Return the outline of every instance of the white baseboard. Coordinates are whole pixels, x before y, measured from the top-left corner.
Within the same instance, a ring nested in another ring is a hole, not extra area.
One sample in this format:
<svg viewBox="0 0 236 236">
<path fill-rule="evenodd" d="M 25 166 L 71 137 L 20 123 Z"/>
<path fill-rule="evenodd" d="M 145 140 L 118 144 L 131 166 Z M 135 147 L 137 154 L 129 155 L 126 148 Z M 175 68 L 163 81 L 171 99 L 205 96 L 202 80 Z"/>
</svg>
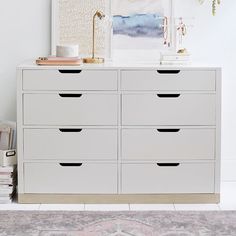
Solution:
<svg viewBox="0 0 236 236">
<path fill-rule="evenodd" d="M 222 159 L 221 166 L 221 181 L 236 181 L 236 159 Z"/>
</svg>

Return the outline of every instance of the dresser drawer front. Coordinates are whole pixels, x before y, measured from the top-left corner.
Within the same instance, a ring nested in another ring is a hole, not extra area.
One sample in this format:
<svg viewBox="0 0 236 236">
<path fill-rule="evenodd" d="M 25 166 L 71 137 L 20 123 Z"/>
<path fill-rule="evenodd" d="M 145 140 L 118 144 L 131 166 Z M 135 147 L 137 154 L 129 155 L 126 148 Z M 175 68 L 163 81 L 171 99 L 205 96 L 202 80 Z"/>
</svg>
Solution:
<svg viewBox="0 0 236 236">
<path fill-rule="evenodd" d="M 79 70 L 23 70 L 23 89 L 26 90 L 65 90 L 63 91 L 70 90 L 117 90 L 118 78 L 118 72 L 114 70 Z"/>
<path fill-rule="evenodd" d="M 216 121 L 216 101 L 215 94 L 182 94 L 178 95 L 174 94 L 166 95 L 171 97 L 160 97 L 156 94 L 129 94 L 123 95 L 122 104 L 122 124 L 125 125 L 215 125 Z"/>
<path fill-rule="evenodd" d="M 69 166 L 65 163 L 61 165 L 58 163 L 25 163 L 24 165 L 25 193 L 29 193 L 66 194 L 113 194 L 117 193 L 117 164 L 84 164 L 81 166 Z"/>
<path fill-rule="evenodd" d="M 117 125 L 118 100 L 117 95 L 105 94 L 84 94 L 80 97 L 62 97 L 58 94 L 24 94 L 24 124 L 27 125 Z"/>
<path fill-rule="evenodd" d="M 118 133 L 116 129 L 79 129 L 73 128 L 75 129 L 24 129 L 24 155 L 25 159 L 55 159 L 80 160 L 117 160 L 117 133 Z"/>
<path fill-rule="evenodd" d="M 186 91 L 215 91 L 216 87 L 216 80 L 215 82 L 216 75 L 215 71 L 205 71 L 195 70 L 187 71 L 189 70 L 173 71 L 168 71 L 146 70 L 131 70 L 127 71 L 121 71 L 121 78 L 122 90 L 162 90 L 171 91 L 175 90 Z"/>
<path fill-rule="evenodd" d="M 122 129 L 122 158 L 126 160 L 184 160 L 199 159 L 197 160 L 206 159 L 215 159 L 215 129 L 174 129 L 170 128 L 168 129 Z"/>
<path fill-rule="evenodd" d="M 159 166 L 156 164 L 122 164 L 122 193 L 127 194 L 166 194 L 173 193 L 177 194 L 188 193 L 214 193 L 214 163 L 182 163 L 178 166 Z"/>
</svg>

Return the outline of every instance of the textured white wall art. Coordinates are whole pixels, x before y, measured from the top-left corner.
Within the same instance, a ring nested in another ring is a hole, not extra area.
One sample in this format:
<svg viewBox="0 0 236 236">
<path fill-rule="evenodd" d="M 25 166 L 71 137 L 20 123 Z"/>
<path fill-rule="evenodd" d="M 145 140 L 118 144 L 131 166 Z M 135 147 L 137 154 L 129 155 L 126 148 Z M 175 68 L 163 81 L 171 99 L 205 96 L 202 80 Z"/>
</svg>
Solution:
<svg viewBox="0 0 236 236">
<path fill-rule="evenodd" d="M 92 21 L 94 13 L 98 10 L 102 11 L 107 15 L 107 19 L 103 20 L 96 19 L 95 51 L 96 55 L 108 57 L 110 49 L 110 38 L 109 21 L 107 21 L 110 15 L 110 0 L 53 0 L 52 29 L 52 53 L 55 54 L 55 49 L 56 45 L 79 44 L 81 56 L 91 56 L 92 50 Z"/>
</svg>

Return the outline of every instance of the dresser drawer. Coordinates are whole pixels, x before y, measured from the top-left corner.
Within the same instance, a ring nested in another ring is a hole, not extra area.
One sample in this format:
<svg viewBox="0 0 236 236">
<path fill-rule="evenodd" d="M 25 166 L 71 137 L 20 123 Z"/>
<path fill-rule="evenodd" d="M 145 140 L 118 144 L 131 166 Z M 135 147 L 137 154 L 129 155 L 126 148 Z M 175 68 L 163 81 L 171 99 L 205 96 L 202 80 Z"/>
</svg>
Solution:
<svg viewBox="0 0 236 236">
<path fill-rule="evenodd" d="M 26 163 L 24 165 L 25 193 L 44 193 L 51 194 L 56 193 L 60 194 L 65 194 L 69 193 L 74 194 L 113 194 L 117 193 L 117 164 L 77 164 L 78 166 L 72 164 L 64 163 Z"/>
<path fill-rule="evenodd" d="M 164 90 L 171 91 L 175 90 L 186 91 L 199 91 L 197 90 L 206 91 L 214 91 L 216 88 L 216 83 L 215 79 L 216 75 L 215 71 L 213 71 L 187 70 L 176 71 L 172 70 L 168 71 L 162 70 L 159 71 L 155 70 L 131 70 L 127 71 L 121 71 L 121 80 L 122 90 Z"/>
<path fill-rule="evenodd" d="M 24 157 L 27 159 L 61 159 L 88 160 L 117 160 L 117 133 L 118 133 L 116 129 L 79 129 L 73 128 L 75 129 L 24 129 Z"/>
<path fill-rule="evenodd" d="M 148 94 L 129 94 L 123 95 L 122 102 L 122 124 L 125 125 L 215 125 L 216 121 L 216 101 L 215 94 Z"/>
<path fill-rule="evenodd" d="M 179 129 L 174 129 L 171 128 L 167 129 L 122 129 L 122 158 L 126 160 L 177 160 L 206 159 L 215 159 L 215 129 L 187 129 L 183 128 Z"/>
<path fill-rule="evenodd" d="M 117 95 L 105 94 L 24 94 L 24 124 L 27 125 L 117 125 L 118 99 Z"/>
<path fill-rule="evenodd" d="M 117 90 L 118 72 L 114 70 L 77 70 L 79 69 L 71 70 L 57 70 L 51 69 L 53 70 L 23 70 L 23 89 L 26 90 L 65 90 L 63 91 L 70 90 Z"/>
<path fill-rule="evenodd" d="M 214 163 L 189 163 L 171 164 L 174 166 L 169 166 L 165 164 L 161 164 L 164 166 L 159 166 L 153 163 L 154 164 L 122 164 L 122 193 L 127 194 L 153 194 L 158 193 L 162 194 L 175 193 L 214 193 Z"/>
</svg>

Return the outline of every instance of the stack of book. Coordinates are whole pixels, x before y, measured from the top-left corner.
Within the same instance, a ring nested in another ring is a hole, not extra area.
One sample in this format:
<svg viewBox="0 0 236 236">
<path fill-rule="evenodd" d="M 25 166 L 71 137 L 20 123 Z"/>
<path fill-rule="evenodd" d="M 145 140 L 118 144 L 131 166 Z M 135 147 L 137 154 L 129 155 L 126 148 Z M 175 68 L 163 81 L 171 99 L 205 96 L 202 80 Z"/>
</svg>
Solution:
<svg viewBox="0 0 236 236">
<path fill-rule="evenodd" d="M 14 197 L 16 190 L 16 175 L 17 177 L 16 170 L 16 166 L 10 166 L 8 167 L 0 167 L 0 204 L 5 203 L 11 203 Z"/>
<path fill-rule="evenodd" d="M 53 66 L 78 66 L 82 64 L 83 62 L 84 61 L 80 58 L 76 57 L 58 57 L 50 56 L 48 57 L 40 57 L 36 60 L 36 64 L 38 65 Z"/>
<path fill-rule="evenodd" d="M 161 65 L 186 65 L 190 64 L 191 58 L 190 59 L 190 54 L 184 53 L 161 53 L 161 56 L 160 61 Z"/>
<path fill-rule="evenodd" d="M 8 203 L 12 202 L 12 200 L 15 194 L 16 190 L 16 183 L 17 183 L 16 179 L 17 175 L 16 170 L 16 136 L 16 126 L 15 122 L 1 122 L 0 120 L 0 203 Z"/>
</svg>

